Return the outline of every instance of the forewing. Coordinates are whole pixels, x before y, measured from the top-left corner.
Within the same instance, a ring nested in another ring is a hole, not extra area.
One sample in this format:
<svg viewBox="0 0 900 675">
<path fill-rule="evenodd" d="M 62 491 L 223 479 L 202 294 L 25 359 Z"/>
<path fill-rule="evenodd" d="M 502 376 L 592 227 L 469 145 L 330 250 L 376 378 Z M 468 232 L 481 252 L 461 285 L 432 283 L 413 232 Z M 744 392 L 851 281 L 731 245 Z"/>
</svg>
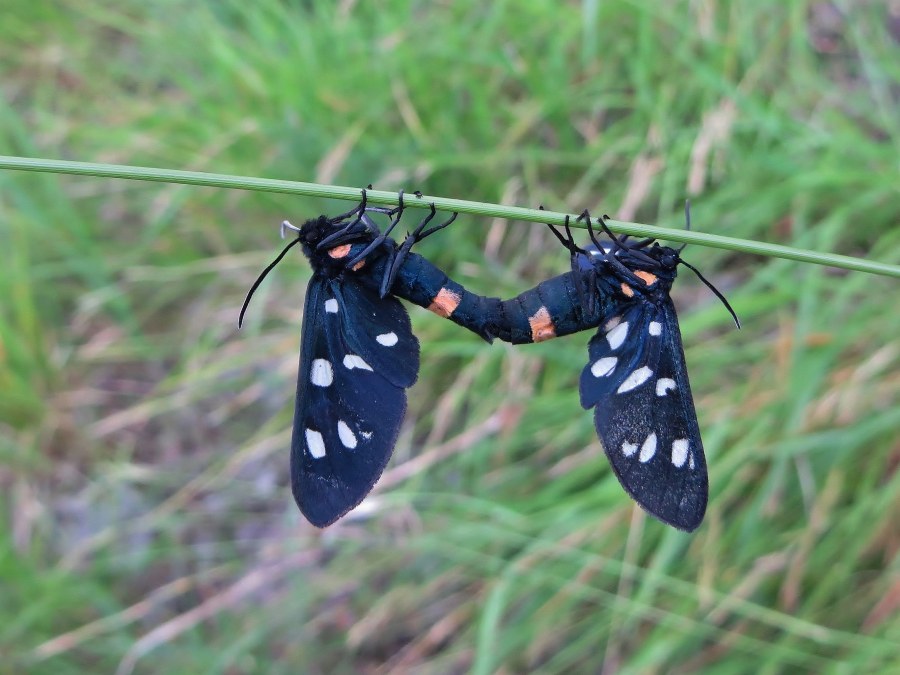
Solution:
<svg viewBox="0 0 900 675">
<path fill-rule="evenodd" d="M 669 298 L 656 306 L 636 298 L 602 326 L 589 345 L 590 361 L 582 373 L 580 389 L 583 407 L 593 407 L 596 430 L 616 474 L 626 491 L 648 512 L 672 526 L 689 531 L 696 529 L 704 517 L 708 495 L 707 469 L 687 373 L 677 317 Z"/>
<path fill-rule="evenodd" d="M 394 382 L 414 382 L 418 366 L 418 344 L 410 331 L 407 313 L 395 298 L 387 298 L 383 305 L 360 304 L 355 284 L 314 278 L 308 287 L 305 307 L 291 458 L 292 490 L 300 510 L 315 526 L 324 527 L 334 522 L 361 502 L 381 475 L 391 455 L 406 408 L 405 389 Z M 373 345 L 360 345 L 367 335 L 375 336 L 393 331 L 399 339 L 391 347 L 374 342 L 383 350 L 392 351 L 390 357 L 372 356 L 380 353 Z M 400 376 L 390 368 L 401 361 L 405 364 L 406 374 Z"/>
</svg>

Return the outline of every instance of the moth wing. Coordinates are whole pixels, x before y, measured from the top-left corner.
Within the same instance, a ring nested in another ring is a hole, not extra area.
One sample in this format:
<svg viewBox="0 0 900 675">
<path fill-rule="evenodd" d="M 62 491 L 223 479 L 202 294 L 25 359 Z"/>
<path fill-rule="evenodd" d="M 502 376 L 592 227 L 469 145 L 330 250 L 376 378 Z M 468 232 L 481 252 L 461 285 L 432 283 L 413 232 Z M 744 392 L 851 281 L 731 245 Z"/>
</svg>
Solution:
<svg viewBox="0 0 900 675">
<path fill-rule="evenodd" d="M 414 382 L 418 367 L 418 344 L 411 332 L 405 310 L 395 298 L 387 298 L 378 303 L 365 294 L 356 293 L 359 284 L 313 278 L 308 287 L 305 305 L 291 456 L 292 491 L 302 513 L 317 527 L 329 526 L 360 503 L 374 486 L 389 460 L 396 442 L 407 404 L 405 388 L 396 382 Z M 391 356 L 383 357 L 375 346 L 365 343 L 366 335 L 374 336 L 392 331 L 398 336 L 398 342 L 390 347 L 374 343 L 385 350 L 393 350 Z M 400 376 L 393 367 L 402 362 L 406 364 Z M 382 332 L 372 335 L 372 328 Z"/>
<path fill-rule="evenodd" d="M 582 373 L 580 389 L 583 407 L 594 407 L 595 428 L 619 481 L 636 502 L 652 515 L 666 523 L 682 530 L 692 531 L 702 522 L 708 499 L 708 476 L 699 429 L 689 383 L 677 317 L 671 300 L 667 298 L 657 305 L 636 299 L 602 326 L 589 343 L 590 361 Z"/>
</svg>

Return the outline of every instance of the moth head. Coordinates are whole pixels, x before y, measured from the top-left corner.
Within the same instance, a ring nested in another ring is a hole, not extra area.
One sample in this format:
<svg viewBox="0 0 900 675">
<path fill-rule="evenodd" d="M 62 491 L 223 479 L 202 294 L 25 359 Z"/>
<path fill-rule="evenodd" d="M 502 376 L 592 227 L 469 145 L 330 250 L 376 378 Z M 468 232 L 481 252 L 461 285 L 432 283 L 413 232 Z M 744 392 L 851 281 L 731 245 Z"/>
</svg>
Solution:
<svg viewBox="0 0 900 675">
<path fill-rule="evenodd" d="M 681 261 L 678 251 L 670 247 L 654 244 L 655 251 L 651 254 L 652 257 L 656 257 L 663 268 L 674 270 Z"/>
<path fill-rule="evenodd" d="M 322 216 L 307 221 L 299 228 L 298 237 L 303 247 L 304 252 L 315 268 L 333 266 L 339 262 L 338 267 L 342 267 L 354 244 L 370 242 L 379 229 L 366 213 L 333 218 Z"/>
<path fill-rule="evenodd" d="M 335 231 L 334 227 L 327 216 L 322 215 L 316 218 L 308 220 L 301 226 L 298 235 L 305 254 L 310 257 L 317 247 L 319 243 Z"/>
</svg>

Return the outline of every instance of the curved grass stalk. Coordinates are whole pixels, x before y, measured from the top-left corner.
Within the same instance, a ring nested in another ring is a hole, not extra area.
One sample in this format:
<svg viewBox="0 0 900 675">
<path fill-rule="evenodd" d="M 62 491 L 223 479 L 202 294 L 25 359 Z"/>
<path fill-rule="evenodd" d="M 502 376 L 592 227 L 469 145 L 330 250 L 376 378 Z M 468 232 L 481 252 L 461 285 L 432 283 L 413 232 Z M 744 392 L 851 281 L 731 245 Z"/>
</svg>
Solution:
<svg viewBox="0 0 900 675">
<path fill-rule="evenodd" d="M 37 158 L 0 156 L 0 169 L 70 174 L 263 191 L 355 201 L 360 198 L 360 188 L 179 170 Z M 899 278 L 900 266 L 871 260 L 707 233 L 661 227 L 609 219 L 608 226 L 617 233 L 713 247 L 758 255 L 769 256 Z M 406 197 L 406 208 L 428 208 L 432 202 L 439 210 L 526 221 L 563 225 L 566 213 L 423 195 L 421 199 Z M 398 202 L 396 191 L 367 190 L 368 201 L 373 204 L 396 206 Z M 573 226 L 585 227 L 573 222 Z"/>
</svg>

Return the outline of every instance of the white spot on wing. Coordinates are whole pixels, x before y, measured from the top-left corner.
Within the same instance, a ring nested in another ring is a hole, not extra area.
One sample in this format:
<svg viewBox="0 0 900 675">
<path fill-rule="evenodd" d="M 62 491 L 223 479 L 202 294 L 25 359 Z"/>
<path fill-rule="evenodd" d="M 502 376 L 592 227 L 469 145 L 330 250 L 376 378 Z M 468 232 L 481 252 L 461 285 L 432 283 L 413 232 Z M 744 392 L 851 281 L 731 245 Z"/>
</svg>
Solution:
<svg viewBox="0 0 900 675">
<path fill-rule="evenodd" d="M 591 369 L 591 373 L 596 377 L 601 377 L 610 375 L 613 371 L 617 362 L 617 357 L 603 357 L 592 364 Z"/>
<path fill-rule="evenodd" d="M 672 463 L 675 467 L 680 468 L 684 465 L 688 457 L 689 443 L 689 439 L 676 439 L 672 445 L 672 452 L 671 457 Z"/>
<path fill-rule="evenodd" d="M 364 439 L 369 440 L 373 436 L 373 432 L 369 431 L 362 431 L 360 432 Z"/>
<path fill-rule="evenodd" d="M 617 390 L 617 393 L 624 393 L 633 389 L 644 383 L 653 374 L 651 368 L 644 366 L 632 372 L 625 381 L 621 384 Z"/>
<path fill-rule="evenodd" d="M 659 336 L 662 331 L 662 325 L 656 321 L 651 321 L 648 327 L 648 331 L 651 336 Z"/>
<path fill-rule="evenodd" d="M 332 298 L 325 302 L 325 311 L 328 313 L 337 313 L 339 308 L 337 300 Z"/>
<path fill-rule="evenodd" d="M 656 392 L 657 396 L 666 396 L 668 391 L 676 389 L 676 383 L 673 379 L 667 378 L 659 378 L 656 383 Z"/>
<path fill-rule="evenodd" d="M 387 332 L 389 333 L 380 334 L 376 337 L 376 341 L 383 346 L 390 347 L 396 345 L 398 341 L 398 336 L 393 332 Z"/>
<path fill-rule="evenodd" d="M 310 380 L 314 385 L 322 387 L 327 387 L 331 385 L 333 381 L 333 371 L 330 362 L 324 359 L 314 359 L 310 371 Z"/>
<path fill-rule="evenodd" d="M 320 459 L 326 455 L 326 451 L 323 437 L 321 433 L 312 429 L 306 428 L 305 431 L 305 438 L 310 455 L 315 459 Z"/>
<path fill-rule="evenodd" d="M 343 360 L 343 364 L 347 369 L 351 370 L 355 368 L 371 371 L 373 370 L 360 356 L 353 354 L 347 354 Z"/>
<path fill-rule="evenodd" d="M 622 447 L 622 452 L 625 457 L 630 457 L 634 455 L 637 450 L 637 445 L 626 442 L 623 442 Z"/>
<path fill-rule="evenodd" d="M 655 433 L 651 433 L 646 439 L 642 445 L 639 457 L 640 462 L 645 463 L 649 461 L 655 454 L 657 446 L 657 437 Z"/>
<path fill-rule="evenodd" d="M 349 427 L 343 420 L 339 420 L 337 424 L 338 435 L 343 445 L 349 449 L 354 449 L 357 445 L 357 440 L 351 429 Z"/>
<path fill-rule="evenodd" d="M 625 322 L 617 325 L 607 333 L 606 338 L 610 345 L 611 349 L 615 350 L 622 345 L 627 336 L 629 323 Z"/>
<path fill-rule="evenodd" d="M 693 470 L 695 467 L 694 453 L 690 453 L 689 457 L 688 462 L 689 469 Z"/>
</svg>

